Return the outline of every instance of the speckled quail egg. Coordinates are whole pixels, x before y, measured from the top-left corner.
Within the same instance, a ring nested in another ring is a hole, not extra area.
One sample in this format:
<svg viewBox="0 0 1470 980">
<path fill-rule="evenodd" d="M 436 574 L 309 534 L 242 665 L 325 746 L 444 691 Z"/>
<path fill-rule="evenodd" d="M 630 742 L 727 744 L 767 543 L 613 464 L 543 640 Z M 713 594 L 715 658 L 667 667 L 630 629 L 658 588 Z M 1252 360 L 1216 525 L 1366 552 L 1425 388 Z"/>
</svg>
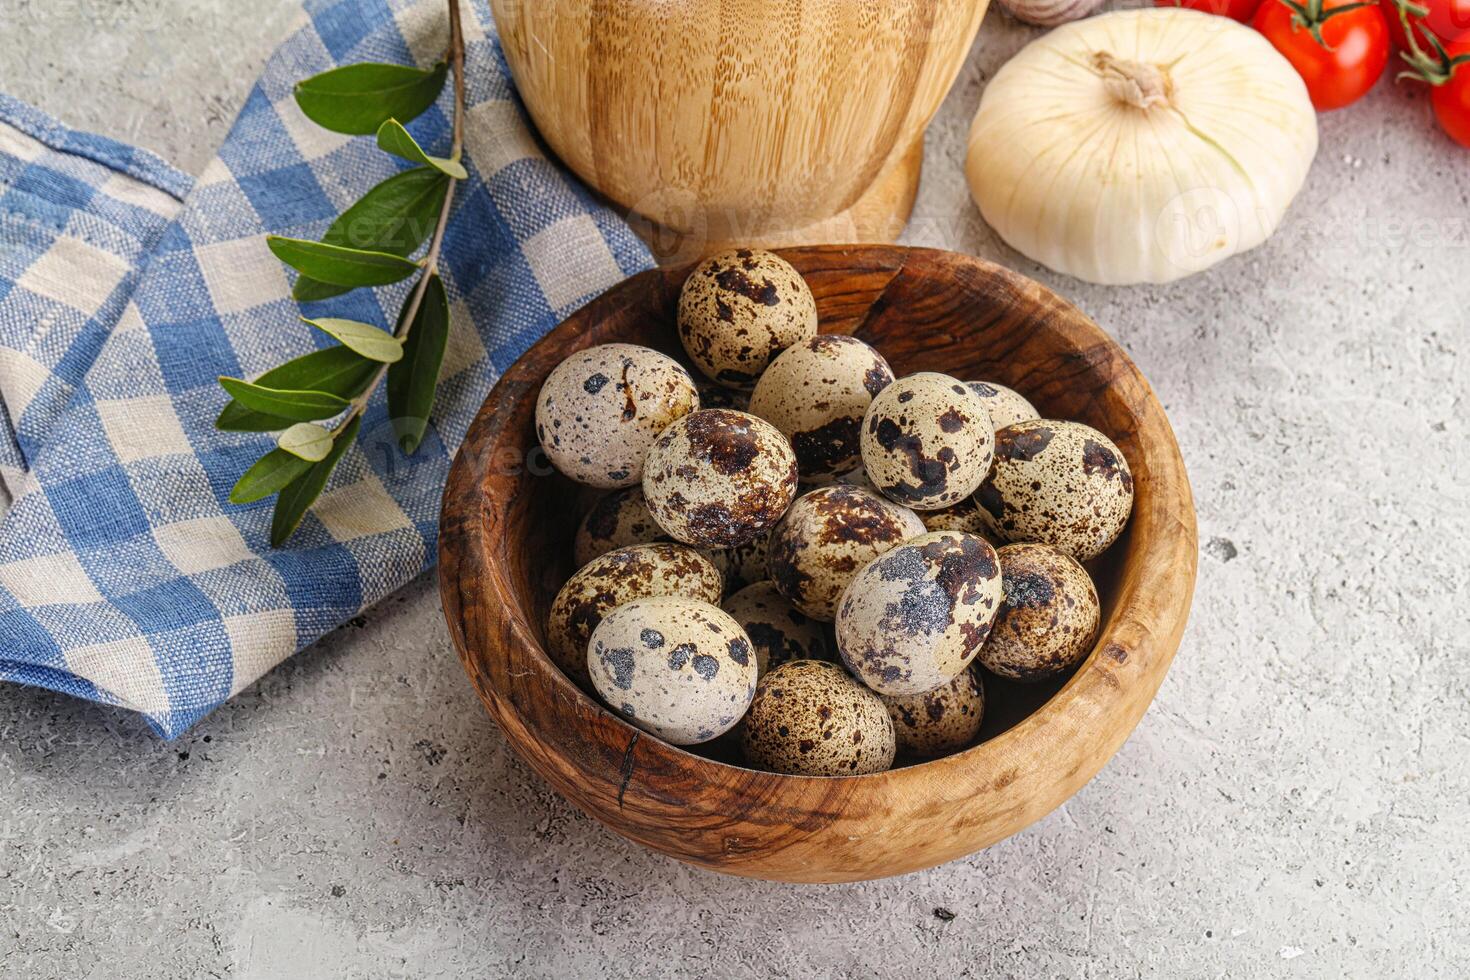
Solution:
<svg viewBox="0 0 1470 980">
<path fill-rule="evenodd" d="M 992 532 L 1006 541 L 1035 541 L 1054 545 L 1083 562 L 1100 554 L 1118 538 L 1128 520 L 1133 504 L 1134 482 L 1126 460 L 1113 442 L 1092 427 L 1072 421 L 1033 420 L 1006 427 L 996 434 L 995 465 L 975 495 Z"/>
<path fill-rule="evenodd" d="M 899 753 L 916 758 L 935 758 L 965 749 L 977 742 L 983 721 L 985 702 L 983 684 L 978 671 L 972 666 L 944 685 L 927 692 L 906 696 L 881 698 L 893 719 Z"/>
<path fill-rule="evenodd" d="M 749 414 L 719 409 L 697 411 L 674 422 L 658 437 L 647 457 L 642 484 L 653 517 L 673 539 L 700 547 L 725 548 L 749 542 L 766 533 L 779 520 L 797 494 L 797 465 L 789 441 L 767 422 Z"/>
<path fill-rule="evenodd" d="M 780 773 L 814 776 L 858 775 L 886 771 L 892 764 L 896 750 L 893 723 L 881 700 L 851 677 L 840 665 L 812 660 L 796 660 L 770 670 L 757 685 L 755 696 L 739 730 L 743 755 L 751 766 Z"/>
<path fill-rule="evenodd" d="M 902 696 L 926 692 L 951 680 L 970 664 L 989 634 L 1002 597 L 1001 573 L 994 548 L 982 538 L 962 532 L 942 531 L 923 534 L 889 551 L 866 565 L 851 581 L 839 604 L 835 630 L 842 661 L 863 682 L 882 695 Z"/>
<path fill-rule="evenodd" d="M 890 366 L 878 352 L 857 338 L 843 335 L 820 335 L 787 348 L 771 363 L 756 385 L 750 401 L 750 412 L 772 423 L 790 440 L 797 457 L 801 479 L 808 481 L 847 472 L 860 462 L 860 436 L 863 418 L 874 396 L 895 379 Z"/>
<path fill-rule="evenodd" d="M 689 548 L 673 543 L 655 543 L 622 548 L 601 556 L 578 570 L 554 598 L 548 618 L 547 634 L 550 657 L 568 676 L 585 684 L 588 680 L 586 653 L 588 641 L 603 617 L 619 606 L 634 599 L 664 595 L 679 595 L 718 604 L 723 592 L 722 576 L 704 556 Z"/>
<path fill-rule="evenodd" d="M 835 644 L 830 637 L 827 625 L 806 616 L 779 593 L 771 581 L 763 581 L 743 588 L 727 599 L 722 607 L 744 630 L 754 649 L 760 676 L 774 666 L 796 659 L 836 661 Z"/>
<path fill-rule="evenodd" d="M 980 664 L 995 674 L 1020 681 L 1037 681 L 1067 672 L 1089 653 L 1096 637 L 1100 617 L 1099 598 L 1087 571 L 1074 558 L 1047 544 L 1019 543 L 1004 546 L 998 550 L 1004 597 L 991 634 L 979 655 Z"/>
<path fill-rule="evenodd" d="M 921 372 L 895 381 L 874 398 L 864 419 L 860 449 L 868 477 L 883 494 L 916 510 L 940 509 L 961 501 L 978 487 L 992 464 L 993 427 L 982 400 L 964 384 L 944 374 Z"/>
<path fill-rule="evenodd" d="M 832 481 L 833 484 L 858 486 L 877 492 L 877 488 L 868 477 L 866 469 L 860 464 L 854 468 L 836 476 Z"/>
<path fill-rule="evenodd" d="M 662 596 L 626 602 L 604 618 L 593 633 L 586 656 L 593 686 L 612 709 L 632 724 L 676 745 L 691 745 L 713 739 L 734 726 L 746 712 L 756 689 L 757 664 L 749 640 L 734 619 L 713 605 L 680 596 Z"/>
<path fill-rule="evenodd" d="M 705 549 L 700 551 L 720 570 L 725 579 L 726 594 L 730 595 L 748 585 L 764 581 L 768 578 L 767 561 L 770 533 L 768 532 L 744 544 L 722 549 Z"/>
<path fill-rule="evenodd" d="M 598 500 L 580 522 L 574 541 L 574 561 L 579 568 L 601 555 L 619 548 L 670 539 L 650 514 L 640 485 L 611 492 Z"/>
<path fill-rule="evenodd" d="M 814 298 L 802 277 L 789 263 L 772 253 L 755 249 L 737 249 L 712 256 L 696 266 L 681 290 L 677 315 L 678 333 L 693 363 L 711 379 L 729 387 L 750 390 L 772 359 L 785 348 L 817 334 L 818 320 Z"/>
<path fill-rule="evenodd" d="M 968 381 L 967 386 L 980 397 L 985 405 L 996 430 L 1015 423 L 1040 418 L 1039 413 L 1029 401 L 1013 389 L 994 382 L 980 381 Z"/>
<path fill-rule="evenodd" d="M 700 408 L 720 408 L 738 411 L 749 411 L 750 392 L 729 388 L 714 382 L 700 375 L 695 377 L 695 383 L 700 399 Z"/>
<path fill-rule="evenodd" d="M 842 485 L 861 487 L 876 493 L 877 489 L 867 477 L 865 469 L 860 464 L 855 467 L 842 473 L 829 476 L 823 476 L 803 481 L 799 490 L 799 494 L 825 486 Z"/>
<path fill-rule="evenodd" d="M 835 618 L 838 601 L 858 570 L 879 555 L 926 530 L 915 512 L 860 487 L 845 484 L 819 488 L 799 497 L 772 533 L 767 569 L 776 588 L 800 610 L 815 619 L 830 622 Z"/>
<path fill-rule="evenodd" d="M 592 347 L 572 354 L 553 370 L 541 388 L 536 407 L 536 431 L 543 450 L 557 470 L 577 482 L 605 489 L 636 485 L 641 479 L 644 460 L 655 439 L 671 422 L 700 408 L 693 380 L 682 366 L 662 353 L 636 345 L 616 343 Z"/>
<path fill-rule="evenodd" d="M 989 540 L 992 535 L 976 500 L 971 496 L 949 507 L 938 510 L 921 511 L 917 514 L 929 531 L 947 530 L 956 530 L 976 534 Z"/>
</svg>

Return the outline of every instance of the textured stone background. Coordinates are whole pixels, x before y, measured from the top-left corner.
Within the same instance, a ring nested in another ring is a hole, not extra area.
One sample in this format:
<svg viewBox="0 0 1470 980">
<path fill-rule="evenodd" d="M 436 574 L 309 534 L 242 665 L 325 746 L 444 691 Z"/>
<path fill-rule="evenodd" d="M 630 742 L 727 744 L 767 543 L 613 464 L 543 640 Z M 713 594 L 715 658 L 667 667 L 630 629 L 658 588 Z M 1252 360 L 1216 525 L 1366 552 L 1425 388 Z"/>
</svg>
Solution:
<svg viewBox="0 0 1470 980">
<path fill-rule="evenodd" d="M 1326 117 L 1313 178 L 1273 241 L 1204 275 L 1163 288 L 1094 288 L 1038 269 L 997 242 L 968 201 L 961 176 L 965 132 L 986 78 L 1033 34 L 996 11 L 928 137 L 928 166 L 909 241 L 966 250 L 1022 269 L 1076 300 L 1132 351 L 1170 411 L 1195 483 L 1204 553 L 1191 629 L 1157 701 L 1121 754 L 1068 804 L 1026 832 L 967 860 L 902 879 L 825 889 L 751 883 L 688 869 L 623 842 L 564 803 L 512 757 L 473 697 L 452 653 L 430 582 L 421 581 L 278 670 L 175 744 L 160 743 L 132 716 L 33 691 L 0 687 L 0 977 L 426 977 L 524 975 L 918 976 L 1461 976 L 1470 957 L 1465 910 L 1470 848 L 1470 657 L 1465 608 L 1470 502 L 1466 420 L 1470 244 L 1470 158 L 1433 129 L 1425 99 L 1383 84 L 1363 105 Z M 147 145 L 197 172 L 222 137 L 265 56 L 294 20 L 293 0 L 0 0 L 0 87 L 77 125 Z"/>
</svg>

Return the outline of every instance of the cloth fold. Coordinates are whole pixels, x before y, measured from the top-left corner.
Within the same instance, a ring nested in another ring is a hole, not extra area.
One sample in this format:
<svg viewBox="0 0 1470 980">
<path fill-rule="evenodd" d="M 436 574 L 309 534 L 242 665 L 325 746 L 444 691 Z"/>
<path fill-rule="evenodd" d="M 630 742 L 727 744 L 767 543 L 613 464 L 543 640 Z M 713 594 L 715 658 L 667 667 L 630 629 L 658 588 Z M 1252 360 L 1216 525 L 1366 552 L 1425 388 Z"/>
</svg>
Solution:
<svg viewBox="0 0 1470 980">
<path fill-rule="evenodd" d="M 265 247 L 266 232 L 313 239 L 368 188 L 407 164 L 377 149 L 370 137 L 349 138 L 320 129 L 303 116 L 290 96 L 295 81 L 340 64 L 365 60 L 431 65 L 447 46 L 447 15 L 444 1 L 325 0 L 306 4 L 304 22 L 275 52 L 215 158 L 196 181 L 145 151 L 67 128 L 32 108 L 0 95 L 0 481 L 11 505 L 0 523 L 0 677 L 140 711 L 161 734 L 172 738 L 281 661 L 433 565 L 440 496 L 450 460 L 492 382 L 526 347 L 583 302 L 653 261 L 629 227 L 543 154 L 520 106 L 485 2 L 465 3 L 468 179 L 459 186 L 440 267 L 451 302 L 452 328 L 430 430 L 415 456 L 398 452 L 380 389 L 365 415 L 361 436 L 294 537 L 280 550 L 268 547 L 272 498 L 241 508 L 226 501 L 232 484 L 272 443 L 272 436 L 217 432 L 212 421 L 226 400 L 216 376 L 250 376 L 333 341 L 298 321 L 298 314 L 340 316 L 390 326 L 411 281 L 298 307 L 289 297 L 290 275 Z M 452 107 L 448 85 L 441 101 L 408 127 L 432 153 L 448 146 Z"/>
</svg>

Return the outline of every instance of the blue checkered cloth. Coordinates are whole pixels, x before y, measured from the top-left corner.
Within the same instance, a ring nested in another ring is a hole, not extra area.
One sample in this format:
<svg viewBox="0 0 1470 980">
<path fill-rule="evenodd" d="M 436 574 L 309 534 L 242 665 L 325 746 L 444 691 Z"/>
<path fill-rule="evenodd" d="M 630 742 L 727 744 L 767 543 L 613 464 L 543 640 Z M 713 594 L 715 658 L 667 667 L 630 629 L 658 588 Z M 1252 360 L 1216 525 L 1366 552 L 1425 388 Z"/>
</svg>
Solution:
<svg viewBox="0 0 1470 980">
<path fill-rule="evenodd" d="M 324 0 L 307 4 L 303 25 L 274 54 L 221 149 L 196 181 L 144 151 L 74 130 L 0 95 L 0 478 L 11 505 L 0 523 L 0 677 L 139 711 L 166 737 L 175 736 L 287 657 L 433 565 L 441 491 L 452 456 L 493 381 L 527 346 L 585 300 L 652 262 L 628 227 L 543 155 L 527 123 L 483 0 L 465 6 L 467 71 L 466 181 L 460 185 L 441 264 L 453 322 L 431 429 L 414 457 L 397 450 L 380 390 L 365 416 L 361 436 L 294 537 L 280 550 L 267 545 L 273 498 L 242 508 L 226 501 L 239 474 L 272 445 L 272 436 L 218 432 L 211 425 L 226 399 L 216 376 L 250 376 L 333 341 L 299 322 L 287 272 L 265 247 L 266 232 L 315 239 L 361 193 L 406 164 L 378 150 L 371 138 L 334 135 L 305 119 L 290 95 L 295 81 L 345 62 L 376 61 L 430 65 L 448 45 L 444 0 Z M 304 312 L 391 325 L 411 281 L 308 305 Z M 448 86 L 440 102 L 409 126 L 431 153 L 448 149 L 451 107 Z"/>
</svg>

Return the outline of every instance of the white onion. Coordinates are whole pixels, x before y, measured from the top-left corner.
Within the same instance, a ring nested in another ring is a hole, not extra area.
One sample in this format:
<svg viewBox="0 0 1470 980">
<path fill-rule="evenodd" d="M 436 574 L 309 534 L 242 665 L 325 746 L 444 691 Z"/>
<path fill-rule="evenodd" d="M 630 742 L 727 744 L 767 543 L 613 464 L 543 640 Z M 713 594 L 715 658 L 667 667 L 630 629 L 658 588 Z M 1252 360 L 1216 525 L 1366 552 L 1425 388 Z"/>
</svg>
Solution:
<svg viewBox="0 0 1470 980">
<path fill-rule="evenodd" d="M 987 86 L 971 130 L 967 166 L 970 189 L 986 220 L 1011 247 L 1055 270 L 1098 283 L 1166 282 L 1200 270 L 1260 243 L 1274 231 L 1305 178 L 1317 147 L 1317 119 L 1300 76 L 1260 34 L 1231 20 L 1177 7 L 1113 12 L 1064 26 L 1032 42 L 1005 65 Z"/>
</svg>

